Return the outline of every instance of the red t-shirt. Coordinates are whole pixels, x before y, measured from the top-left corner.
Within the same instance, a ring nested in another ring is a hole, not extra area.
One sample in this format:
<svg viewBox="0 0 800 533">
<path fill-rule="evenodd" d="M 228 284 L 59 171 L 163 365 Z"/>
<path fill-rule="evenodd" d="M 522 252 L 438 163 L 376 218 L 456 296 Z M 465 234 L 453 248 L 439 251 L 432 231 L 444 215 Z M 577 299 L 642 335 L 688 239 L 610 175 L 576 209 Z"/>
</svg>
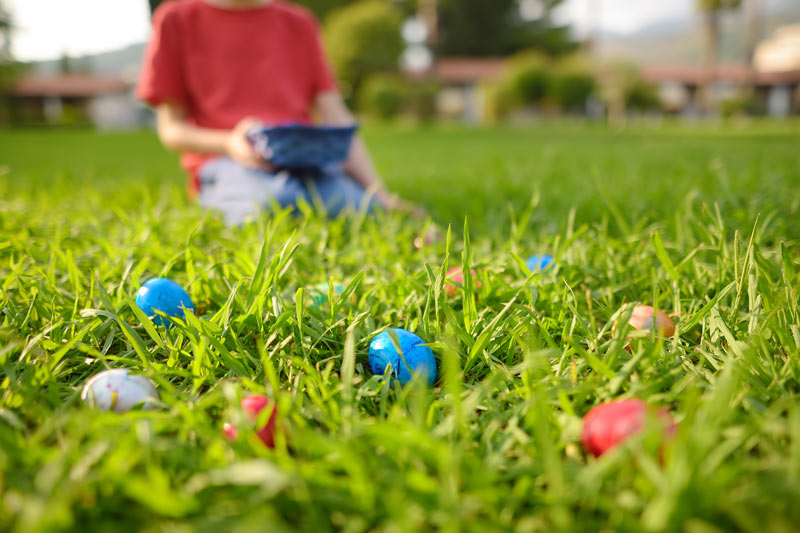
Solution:
<svg viewBox="0 0 800 533">
<path fill-rule="evenodd" d="M 335 89 L 335 79 L 323 52 L 316 19 L 305 8 L 276 0 L 262 6 L 238 9 L 227 9 L 199 0 L 168 0 L 154 12 L 152 35 L 146 50 L 137 90 L 137 96 L 154 107 L 165 101 L 178 104 L 185 108 L 190 122 L 204 128 L 231 130 L 242 118 L 253 116 L 269 124 L 310 121 L 309 111 L 317 94 Z M 181 158 L 182 165 L 190 174 L 190 190 L 194 193 L 198 188 L 197 170 L 212 154 L 184 153 Z"/>
</svg>

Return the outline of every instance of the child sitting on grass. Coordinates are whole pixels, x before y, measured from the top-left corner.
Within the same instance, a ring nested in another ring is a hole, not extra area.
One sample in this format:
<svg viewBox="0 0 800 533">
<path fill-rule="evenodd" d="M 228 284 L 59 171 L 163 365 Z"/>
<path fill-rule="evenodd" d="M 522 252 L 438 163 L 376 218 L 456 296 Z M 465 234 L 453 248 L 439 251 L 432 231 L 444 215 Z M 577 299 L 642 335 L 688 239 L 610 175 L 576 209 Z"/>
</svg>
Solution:
<svg viewBox="0 0 800 533">
<path fill-rule="evenodd" d="M 247 138 L 247 132 L 257 124 L 310 123 L 313 110 L 326 125 L 351 125 L 354 121 L 341 97 L 322 48 L 316 20 L 306 9 L 280 0 L 169 0 L 154 11 L 152 32 L 136 94 L 157 109 L 157 127 L 160 140 L 167 149 L 181 152 L 181 164 L 189 174 L 189 190 L 203 206 L 220 210 L 229 224 L 238 224 L 274 201 L 284 207 L 294 207 L 301 199 L 313 204 L 312 194 L 321 199 L 331 217 L 346 207 L 371 209 L 375 205 L 390 209 L 408 206 L 385 189 L 360 138 L 354 139 L 348 160 L 336 171 L 294 174 L 274 168 L 257 153 Z"/>
</svg>

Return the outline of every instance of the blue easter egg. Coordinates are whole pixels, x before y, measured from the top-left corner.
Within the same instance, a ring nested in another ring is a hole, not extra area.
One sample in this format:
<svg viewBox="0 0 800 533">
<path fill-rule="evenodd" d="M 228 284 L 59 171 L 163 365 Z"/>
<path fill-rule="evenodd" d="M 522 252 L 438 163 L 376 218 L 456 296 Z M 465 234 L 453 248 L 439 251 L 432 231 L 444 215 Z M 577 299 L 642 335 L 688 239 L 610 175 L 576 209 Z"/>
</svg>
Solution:
<svg viewBox="0 0 800 533">
<path fill-rule="evenodd" d="M 543 271 L 547 270 L 551 268 L 555 265 L 553 256 L 546 254 L 540 255 L 533 255 L 526 261 L 526 265 L 531 272 Z"/>
<path fill-rule="evenodd" d="M 424 346 L 425 341 L 414 333 L 400 328 L 392 328 L 397 336 L 403 357 L 396 350 L 388 331 L 383 332 L 372 340 L 369 350 L 369 360 L 371 368 L 374 374 L 382 376 L 387 366 L 391 367 L 391 373 L 403 386 L 412 380 L 412 373 L 423 373 L 429 386 L 433 384 L 436 378 L 437 372 L 436 362 L 433 353 L 429 347 Z"/>
<path fill-rule="evenodd" d="M 171 324 L 161 316 L 154 312 L 159 311 L 169 316 L 184 318 L 184 308 L 194 311 L 194 305 L 188 293 L 178 284 L 170 279 L 162 278 L 154 278 L 149 280 L 138 290 L 135 301 L 136 305 L 153 320 L 154 324 L 159 326 Z"/>
</svg>

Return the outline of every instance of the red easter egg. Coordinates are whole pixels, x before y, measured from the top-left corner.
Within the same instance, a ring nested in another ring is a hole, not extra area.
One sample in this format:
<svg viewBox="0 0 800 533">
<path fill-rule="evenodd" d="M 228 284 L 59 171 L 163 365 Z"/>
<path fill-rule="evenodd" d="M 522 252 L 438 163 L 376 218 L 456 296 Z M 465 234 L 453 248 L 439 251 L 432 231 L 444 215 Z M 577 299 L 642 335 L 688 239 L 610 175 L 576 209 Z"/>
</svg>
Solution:
<svg viewBox="0 0 800 533">
<path fill-rule="evenodd" d="M 646 422 L 649 408 L 644 401 L 637 399 L 628 399 L 600 404 L 589 411 L 583 418 L 583 428 L 581 438 L 584 449 L 596 457 L 598 457 L 615 446 L 623 442 L 630 436 L 641 430 Z M 665 434 L 670 435 L 674 434 L 676 427 L 674 422 L 666 410 L 659 410 L 655 414 L 665 424 Z"/>
<path fill-rule="evenodd" d="M 223 433 L 226 438 L 231 441 L 235 440 L 237 436 L 237 431 L 236 426 L 226 421 L 223 425 Z"/>
<path fill-rule="evenodd" d="M 446 274 L 446 279 L 452 283 L 445 283 L 444 288 L 447 293 L 451 296 L 453 296 L 457 293 L 458 289 L 462 287 L 464 282 L 462 267 L 459 265 L 448 270 Z M 481 282 L 477 278 L 477 272 L 473 269 L 471 269 L 471 274 L 473 281 L 473 287 L 478 290 L 481 286 Z"/>
<path fill-rule="evenodd" d="M 274 438 L 277 415 L 277 408 L 274 403 L 265 396 L 256 394 L 245 396 L 241 401 L 242 410 L 246 413 L 252 422 L 255 422 L 259 414 L 264 409 L 269 407 L 272 411 L 268 420 L 264 426 L 256 432 L 259 437 L 265 445 L 271 448 L 274 447 Z M 223 426 L 223 434 L 230 440 L 234 440 L 237 435 L 237 428 L 232 424 L 226 422 Z"/>
</svg>

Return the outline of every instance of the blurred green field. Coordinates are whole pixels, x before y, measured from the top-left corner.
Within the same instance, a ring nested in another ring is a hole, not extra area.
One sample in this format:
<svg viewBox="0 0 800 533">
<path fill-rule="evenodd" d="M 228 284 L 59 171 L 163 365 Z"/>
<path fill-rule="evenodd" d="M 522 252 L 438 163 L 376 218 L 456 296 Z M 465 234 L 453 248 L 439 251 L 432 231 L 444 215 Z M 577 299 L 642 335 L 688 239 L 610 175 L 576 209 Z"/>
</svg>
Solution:
<svg viewBox="0 0 800 533">
<path fill-rule="evenodd" d="M 789 127 L 762 124 L 724 129 L 678 126 L 622 130 L 570 124 L 489 130 L 442 127 L 429 129 L 383 128 L 367 130 L 368 142 L 389 187 L 430 210 L 427 222 L 386 214 L 328 221 L 313 212 L 268 214 L 238 229 L 189 203 L 178 163 L 149 132 L 102 134 L 86 131 L 0 131 L 0 529 L 22 531 L 82 530 L 459 531 L 794 531 L 800 513 L 800 252 L 798 135 Z M 652 429 L 596 460 L 580 448 L 581 417 L 595 404 L 617 398 L 640 398 L 670 411 L 680 425 L 676 436 L 665 445 Z M 371 374 L 367 360 L 369 340 L 386 327 L 406 327 L 432 343 L 441 374 L 433 388 L 390 386 Z M 80 388 L 91 375 L 116 366 L 145 373 L 159 386 L 161 409 L 117 414 L 94 412 L 79 401 Z M 197 319 L 167 330 L 141 325 L 130 300 L 146 278 L 169 276 L 186 287 L 197 307 Z M 265 392 L 276 399 L 283 430 L 275 450 L 267 450 L 247 429 L 234 444 L 223 439 L 220 427 L 244 393 Z M 639 338 L 626 351 L 625 329 L 611 326 L 634 303 L 652 304 L 675 314 L 679 332 L 670 339 Z M 455 265 L 476 269 L 478 279 L 452 298 L 443 296 L 443 271 Z M 307 288 L 330 278 L 353 294 L 315 309 Z M 452 229 L 450 239 L 416 251 L 412 239 L 431 226 Z M 533 275 L 522 265 L 532 253 L 553 253 L 559 270 Z"/>
<path fill-rule="evenodd" d="M 366 135 L 377 163 L 388 184 L 399 193 L 425 206 L 439 223 L 460 226 L 466 216 L 476 228 L 507 231 L 510 218 L 509 209 L 524 210 L 535 196 L 539 200 L 532 221 L 553 231 L 565 228 L 570 211 L 576 209 L 576 222 L 601 222 L 612 213 L 633 225 L 643 220 L 672 222 L 673 215 L 686 201 L 719 205 L 725 219 L 744 229 L 752 222 L 752 215 L 757 209 L 763 216 L 776 215 L 796 236 L 800 197 L 785 194 L 787 187 L 797 186 L 800 169 L 797 153 L 800 137 L 792 126 L 763 125 L 731 130 L 678 127 L 614 131 L 602 126 L 560 125 L 535 128 L 486 130 L 457 128 L 368 130 Z M 106 192 L 143 184 L 151 193 L 175 185 L 177 193 L 183 190 L 185 181 L 175 156 L 164 151 L 150 132 L 103 134 L 80 131 L 32 131 L 21 133 L 0 133 L 0 162 L 13 170 L 9 193 L 39 188 L 38 184 L 66 181 Z"/>
</svg>

